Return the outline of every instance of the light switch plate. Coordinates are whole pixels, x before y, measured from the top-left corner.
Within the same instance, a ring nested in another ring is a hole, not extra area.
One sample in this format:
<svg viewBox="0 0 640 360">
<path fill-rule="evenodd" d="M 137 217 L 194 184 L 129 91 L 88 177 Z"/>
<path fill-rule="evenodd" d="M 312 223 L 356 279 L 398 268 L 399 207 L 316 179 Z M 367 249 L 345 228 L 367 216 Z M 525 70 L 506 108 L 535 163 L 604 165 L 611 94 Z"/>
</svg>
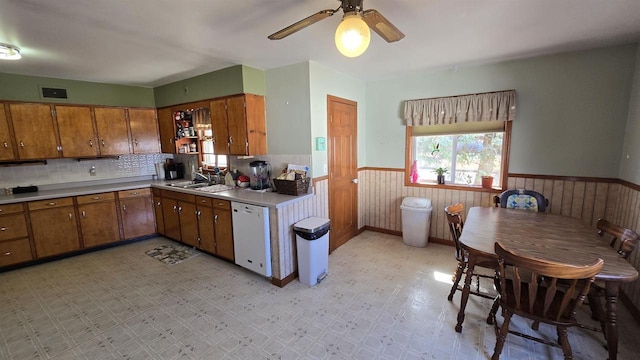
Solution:
<svg viewBox="0 0 640 360">
<path fill-rule="evenodd" d="M 322 137 L 316 137 L 316 151 L 325 151 L 326 149 L 326 138 Z"/>
</svg>

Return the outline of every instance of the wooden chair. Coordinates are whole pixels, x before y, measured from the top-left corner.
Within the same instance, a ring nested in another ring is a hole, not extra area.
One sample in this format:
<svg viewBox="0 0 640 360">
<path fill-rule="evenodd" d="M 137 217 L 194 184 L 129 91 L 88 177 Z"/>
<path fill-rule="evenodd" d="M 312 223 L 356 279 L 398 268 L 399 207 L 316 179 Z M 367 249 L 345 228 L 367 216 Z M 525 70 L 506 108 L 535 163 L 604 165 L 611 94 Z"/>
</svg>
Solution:
<svg viewBox="0 0 640 360">
<path fill-rule="evenodd" d="M 575 319 L 575 307 L 582 303 L 596 274 L 600 272 L 604 263 L 602 259 L 595 260 L 592 264 L 585 266 L 578 266 L 542 260 L 537 258 L 529 257 L 507 250 L 498 242 L 494 245 L 499 265 L 496 274 L 496 286 L 500 293 L 496 298 L 490 315 L 493 319 L 497 337 L 493 356 L 493 360 L 499 359 L 508 333 L 523 337 L 527 339 L 562 348 L 565 359 L 572 359 L 572 354 L 567 335 L 567 328 L 578 324 Z M 509 330 L 509 325 L 513 314 L 526 318 L 556 326 L 558 337 L 558 343 L 552 342 L 514 331 Z M 497 326 L 496 315 L 498 304 L 502 308 L 503 322 L 501 327 Z"/>
<path fill-rule="evenodd" d="M 596 227 L 600 236 L 605 236 L 605 234 L 611 237 L 610 246 L 615 249 L 622 258 L 627 259 L 637 246 L 639 239 L 639 235 L 633 231 L 614 224 L 605 219 L 601 218 L 597 221 Z M 601 300 L 605 294 L 605 284 L 597 281 L 592 285 L 588 296 L 588 300 L 592 315 L 592 319 L 600 322 L 601 330 L 606 338 L 606 320 L 605 311 Z M 596 331 L 599 329 L 584 325 L 579 325 L 581 327 Z"/>
<path fill-rule="evenodd" d="M 459 240 L 464 224 L 462 217 L 464 210 L 464 206 L 461 202 L 453 205 L 449 206 L 444 209 L 448 221 L 450 232 L 454 242 L 456 259 L 458 262 L 457 267 L 452 277 L 453 285 L 448 296 L 448 300 L 452 301 L 454 295 L 457 290 L 462 290 L 459 284 L 463 274 L 467 273 L 467 257 L 460 245 Z M 490 299 L 495 298 L 491 295 L 480 291 L 480 278 L 493 278 L 493 276 L 475 273 L 471 275 L 476 278 L 476 289 L 470 291 L 470 293 L 479 296 Z M 480 259 L 475 266 L 495 270 L 497 267 L 497 262 L 492 259 Z"/>
<path fill-rule="evenodd" d="M 549 204 L 548 200 L 541 194 L 533 190 L 517 189 L 507 190 L 498 195 L 494 196 L 493 199 L 495 207 L 510 208 L 520 209 L 534 211 L 544 212 Z"/>
</svg>

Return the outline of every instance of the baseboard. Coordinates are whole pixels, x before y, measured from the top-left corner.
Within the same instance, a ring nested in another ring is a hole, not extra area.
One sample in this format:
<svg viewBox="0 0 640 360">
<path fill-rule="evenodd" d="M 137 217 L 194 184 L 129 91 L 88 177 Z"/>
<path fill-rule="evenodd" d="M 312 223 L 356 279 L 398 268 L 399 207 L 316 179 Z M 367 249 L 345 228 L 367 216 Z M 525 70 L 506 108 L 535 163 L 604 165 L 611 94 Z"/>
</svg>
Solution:
<svg viewBox="0 0 640 360">
<path fill-rule="evenodd" d="M 398 231 L 369 226 L 364 226 L 356 233 L 359 234 L 366 230 L 375 232 L 382 233 L 399 236 L 402 236 L 402 232 Z M 455 246 L 452 240 L 437 238 L 433 237 L 429 237 L 429 242 L 450 246 Z"/>
<path fill-rule="evenodd" d="M 283 279 L 272 278 L 271 281 L 272 284 L 282 288 L 283 287 L 294 280 L 299 276 L 295 270 L 294 272 L 290 274 Z"/>
<path fill-rule="evenodd" d="M 634 319 L 639 325 L 640 323 L 640 310 L 637 309 L 629 297 L 621 290 L 620 289 L 619 295 L 619 299 L 630 312 Z"/>
</svg>

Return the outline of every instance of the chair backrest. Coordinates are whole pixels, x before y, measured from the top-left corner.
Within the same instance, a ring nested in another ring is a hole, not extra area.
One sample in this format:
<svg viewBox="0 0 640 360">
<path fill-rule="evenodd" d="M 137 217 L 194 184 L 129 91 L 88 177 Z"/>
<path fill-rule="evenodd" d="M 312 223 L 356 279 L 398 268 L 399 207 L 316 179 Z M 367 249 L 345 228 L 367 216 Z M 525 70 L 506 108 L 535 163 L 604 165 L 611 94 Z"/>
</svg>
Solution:
<svg viewBox="0 0 640 360">
<path fill-rule="evenodd" d="M 639 235 L 633 231 L 614 224 L 603 218 L 600 218 L 596 225 L 600 236 L 607 234 L 611 236 L 610 246 L 615 249 L 621 257 L 627 259 L 636 247 L 639 240 Z"/>
<path fill-rule="evenodd" d="M 517 189 L 510 190 L 503 191 L 499 196 L 493 198 L 496 206 L 496 207 L 509 208 L 520 209 L 534 211 L 544 212 L 548 206 L 548 200 L 541 194 L 533 190 Z"/>
<path fill-rule="evenodd" d="M 456 257 L 459 261 L 463 259 L 463 255 L 462 250 L 459 243 L 459 239 L 464 226 L 464 222 L 462 216 L 463 211 L 464 213 L 464 206 L 462 203 L 458 203 L 444 208 L 447 219 L 452 239 L 453 238 L 456 250 Z"/>
<path fill-rule="evenodd" d="M 499 281 L 498 286 L 500 293 L 500 304 L 511 309 L 514 313 L 539 321 L 555 324 L 569 324 L 574 322 L 574 308 L 583 301 L 596 274 L 600 272 L 604 263 L 602 259 L 596 259 L 591 265 L 579 266 L 542 260 L 538 258 L 528 257 L 513 251 L 505 249 L 502 243 L 496 241 L 495 252 L 498 257 L 498 265 L 497 276 Z"/>
</svg>

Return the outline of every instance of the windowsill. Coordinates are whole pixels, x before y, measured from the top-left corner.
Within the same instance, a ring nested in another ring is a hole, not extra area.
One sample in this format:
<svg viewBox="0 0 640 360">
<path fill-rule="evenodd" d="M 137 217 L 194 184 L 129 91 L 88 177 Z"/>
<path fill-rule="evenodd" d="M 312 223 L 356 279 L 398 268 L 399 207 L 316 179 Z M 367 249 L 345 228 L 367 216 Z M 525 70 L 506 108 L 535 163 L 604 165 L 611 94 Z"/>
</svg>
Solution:
<svg viewBox="0 0 640 360">
<path fill-rule="evenodd" d="M 479 185 L 472 185 L 448 184 L 426 183 L 405 183 L 405 186 L 413 187 L 436 188 L 443 189 L 460 190 L 467 191 L 482 192 L 499 193 L 503 191 L 503 189 L 498 187 L 484 188 Z"/>
</svg>

